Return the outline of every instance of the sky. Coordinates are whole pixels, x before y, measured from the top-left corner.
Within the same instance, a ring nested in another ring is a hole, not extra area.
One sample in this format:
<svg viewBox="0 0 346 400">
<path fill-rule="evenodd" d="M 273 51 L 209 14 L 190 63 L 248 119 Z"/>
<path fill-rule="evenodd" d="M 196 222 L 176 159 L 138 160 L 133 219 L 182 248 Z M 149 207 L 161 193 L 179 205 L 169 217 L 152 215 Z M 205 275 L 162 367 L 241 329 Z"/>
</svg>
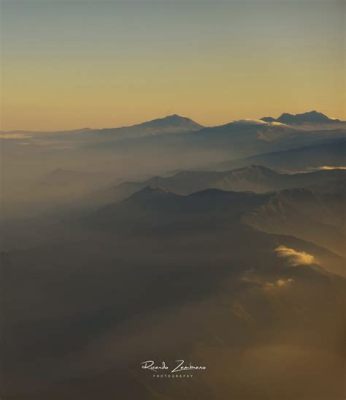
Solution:
<svg viewBox="0 0 346 400">
<path fill-rule="evenodd" d="M 135 1 L 99 0 L 0 0 L 1 22 L 1 130 L 51 130 L 123 126 L 171 114 L 187 116 L 205 125 L 222 124 L 235 119 L 277 116 L 284 112 L 298 113 L 315 109 L 337 118 L 346 119 L 346 45 L 346 0 L 139 0 Z"/>
</svg>

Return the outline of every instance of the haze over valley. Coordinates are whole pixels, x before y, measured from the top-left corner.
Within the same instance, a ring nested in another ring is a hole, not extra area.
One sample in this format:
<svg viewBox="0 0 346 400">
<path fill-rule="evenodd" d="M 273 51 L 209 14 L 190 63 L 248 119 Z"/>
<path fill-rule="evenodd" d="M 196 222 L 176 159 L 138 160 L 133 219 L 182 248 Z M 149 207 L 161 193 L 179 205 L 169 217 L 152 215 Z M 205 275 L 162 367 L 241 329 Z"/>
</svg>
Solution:
<svg viewBox="0 0 346 400">
<path fill-rule="evenodd" d="M 120 393 L 122 398 L 161 399 L 254 399 L 339 400 L 344 390 L 344 352 L 346 273 L 345 255 L 346 123 L 316 112 L 297 115 L 238 121 L 215 127 L 204 127 L 188 118 L 174 115 L 130 127 L 96 130 L 86 129 L 64 132 L 6 132 L 1 135 L 3 174 L 1 240 L 3 301 L 2 396 L 7 399 L 112 399 Z M 153 378 L 151 372 L 140 370 L 140 363 L 146 359 L 167 360 L 185 359 L 207 366 L 207 373 L 195 372 L 193 379 L 171 383 Z"/>
</svg>

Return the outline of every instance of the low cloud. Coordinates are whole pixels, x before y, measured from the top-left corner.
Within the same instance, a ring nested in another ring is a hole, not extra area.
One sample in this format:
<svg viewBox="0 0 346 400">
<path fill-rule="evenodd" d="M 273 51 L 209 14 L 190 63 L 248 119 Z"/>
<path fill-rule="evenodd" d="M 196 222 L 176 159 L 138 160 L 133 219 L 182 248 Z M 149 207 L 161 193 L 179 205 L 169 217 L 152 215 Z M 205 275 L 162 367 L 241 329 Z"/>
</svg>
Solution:
<svg viewBox="0 0 346 400">
<path fill-rule="evenodd" d="M 329 166 L 325 165 L 327 166 L 322 166 L 317 169 L 321 170 L 346 170 L 346 166 Z"/>
<path fill-rule="evenodd" d="M 312 255 L 308 253 L 302 251 L 298 251 L 294 249 L 281 245 L 276 248 L 275 251 L 278 257 L 283 258 L 287 258 L 289 263 L 293 266 L 304 265 L 310 265 L 315 263 L 315 257 Z"/>
<path fill-rule="evenodd" d="M 265 290 L 278 289 L 287 287 L 291 286 L 294 282 L 294 279 L 290 278 L 284 278 L 284 277 L 272 280 L 267 281 L 257 276 L 245 275 L 242 279 L 243 282 L 250 283 L 260 288 Z M 236 309 L 234 307 L 233 311 L 238 310 L 236 311 L 240 311 L 238 305 Z"/>
<path fill-rule="evenodd" d="M 293 284 L 295 279 L 289 278 L 285 279 L 279 279 L 275 281 L 271 282 L 266 282 L 264 285 L 264 289 L 266 290 L 279 289 L 287 287 Z"/>
</svg>

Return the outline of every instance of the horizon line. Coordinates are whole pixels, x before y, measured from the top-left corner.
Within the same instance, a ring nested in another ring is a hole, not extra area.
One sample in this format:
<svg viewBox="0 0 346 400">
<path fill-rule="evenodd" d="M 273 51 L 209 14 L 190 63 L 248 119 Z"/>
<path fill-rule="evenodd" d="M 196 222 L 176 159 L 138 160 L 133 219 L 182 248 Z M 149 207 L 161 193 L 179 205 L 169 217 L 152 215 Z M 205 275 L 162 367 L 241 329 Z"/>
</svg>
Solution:
<svg viewBox="0 0 346 400">
<path fill-rule="evenodd" d="M 244 118 L 234 119 L 229 121 L 211 125 L 206 125 L 202 124 L 195 120 L 187 116 L 175 113 L 171 113 L 163 116 L 140 121 L 123 125 L 103 127 L 92 127 L 70 128 L 65 128 L 52 130 L 38 129 L 29 129 L 31 130 L 22 129 L 0 130 L 0 132 L 4 134 L 19 133 L 49 133 L 72 132 L 98 130 L 118 129 L 135 127 L 136 126 L 155 121 L 162 120 L 166 119 L 170 117 L 178 117 L 183 119 L 187 119 L 201 126 L 201 128 L 211 128 L 225 125 L 240 121 L 261 121 L 265 118 L 271 117 L 272 116 L 263 116 L 260 118 Z M 273 117 L 271 118 L 277 119 L 285 114 L 294 115 L 302 115 L 314 112 L 322 114 L 329 118 L 330 120 L 334 120 L 337 122 L 345 122 L 343 119 L 329 116 L 323 113 L 316 110 L 310 110 L 297 113 L 283 112 L 277 117 Z"/>
</svg>

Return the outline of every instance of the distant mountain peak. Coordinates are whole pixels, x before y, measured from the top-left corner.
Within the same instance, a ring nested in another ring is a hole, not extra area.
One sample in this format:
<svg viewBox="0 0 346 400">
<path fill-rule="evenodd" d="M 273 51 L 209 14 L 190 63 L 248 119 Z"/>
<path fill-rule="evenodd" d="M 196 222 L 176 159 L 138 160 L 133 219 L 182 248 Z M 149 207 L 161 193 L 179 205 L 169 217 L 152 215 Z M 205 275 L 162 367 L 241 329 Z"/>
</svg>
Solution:
<svg viewBox="0 0 346 400">
<path fill-rule="evenodd" d="M 263 121 L 268 122 L 278 122 L 289 125 L 309 124 L 323 124 L 327 123 L 340 122 L 339 120 L 330 118 L 324 114 L 315 110 L 313 110 L 308 112 L 296 114 L 284 113 L 278 118 L 276 119 L 272 117 L 266 117 L 262 118 Z"/>
<path fill-rule="evenodd" d="M 189 118 L 181 116 L 176 114 L 172 114 L 164 117 L 151 120 L 129 126 L 125 126 L 117 128 L 110 128 L 99 130 L 98 133 L 110 135 L 115 135 L 115 137 L 126 138 L 135 138 L 165 134 L 187 133 L 200 130 L 204 127 Z"/>
<path fill-rule="evenodd" d="M 186 117 L 182 116 L 181 116 L 177 114 L 171 114 L 169 115 L 168 115 L 162 118 L 159 119 L 163 120 L 167 120 L 180 121 L 184 121 L 188 120 L 190 121 L 192 120 Z"/>
<path fill-rule="evenodd" d="M 103 135 L 110 137 L 124 139 L 142 138 L 164 134 L 174 134 L 187 133 L 201 130 L 203 126 L 188 118 L 176 114 L 172 114 L 164 117 L 151 120 L 133 125 L 114 128 L 107 128 L 96 131 L 98 135 Z"/>
<path fill-rule="evenodd" d="M 154 129 L 170 129 L 172 128 L 180 130 L 197 130 L 203 128 L 203 126 L 189 118 L 181 116 L 177 114 L 173 114 L 164 117 L 151 120 L 137 125 L 135 126 L 140 127 Z"/>
</svg>

